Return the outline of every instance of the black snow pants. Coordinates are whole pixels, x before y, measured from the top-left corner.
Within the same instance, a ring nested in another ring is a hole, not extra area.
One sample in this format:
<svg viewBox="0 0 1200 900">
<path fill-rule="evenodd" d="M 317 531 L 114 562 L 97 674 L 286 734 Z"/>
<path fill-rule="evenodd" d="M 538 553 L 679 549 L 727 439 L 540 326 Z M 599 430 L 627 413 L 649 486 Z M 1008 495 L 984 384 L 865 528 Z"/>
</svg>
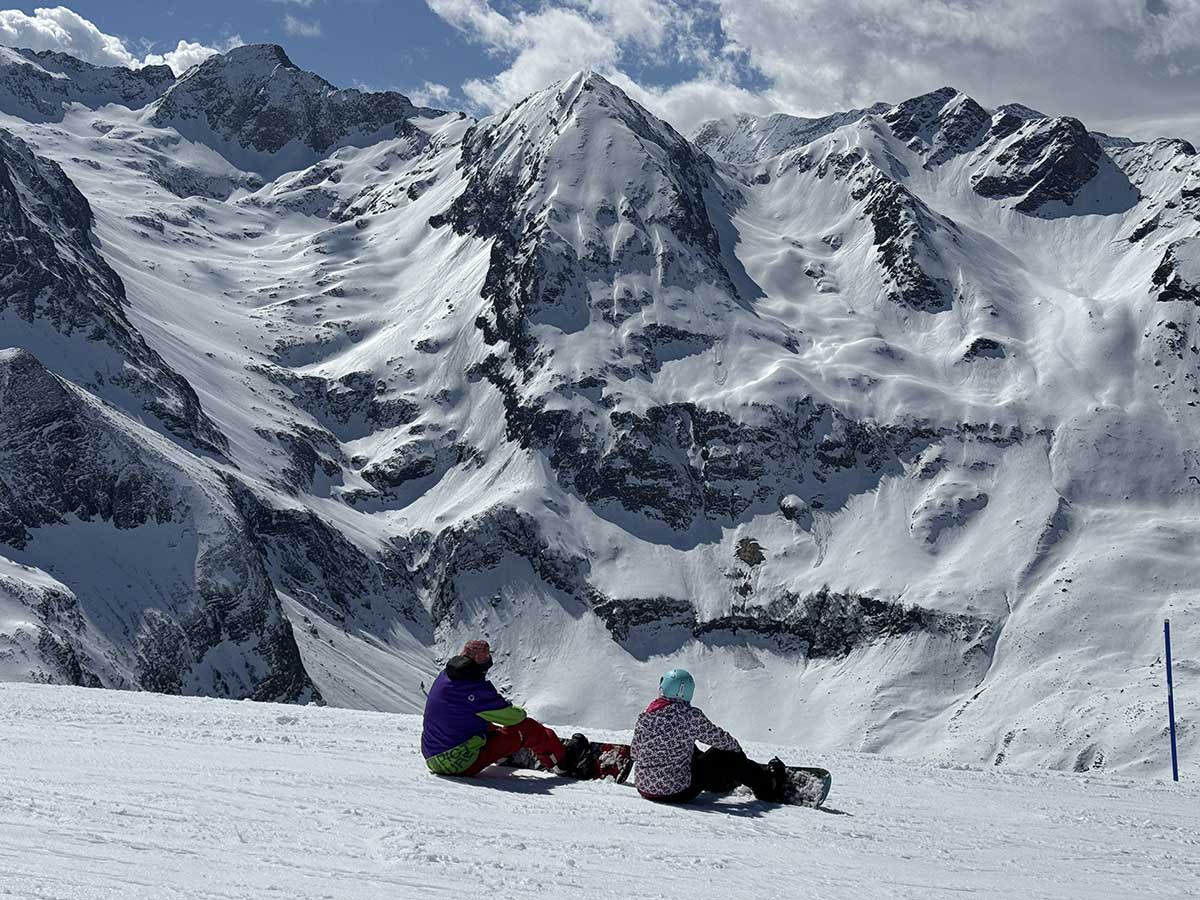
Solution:
<svg viewBox="0 0 1200 900">
<path fill-rule="evenodd" d="M 702 752 L 697 748 L 693 752 L 691 782 L 688 788 L 675 794 L 653 798 L 656 802 L 673 803 L 686 803 L 694 799 L 702 792 L 728 793 L 739 785 L 749 787 L 758 799 L 771 801 L 774 787 L 766 766 L 750 759 L 742 752 L 711 748 Z"/>
</svg>

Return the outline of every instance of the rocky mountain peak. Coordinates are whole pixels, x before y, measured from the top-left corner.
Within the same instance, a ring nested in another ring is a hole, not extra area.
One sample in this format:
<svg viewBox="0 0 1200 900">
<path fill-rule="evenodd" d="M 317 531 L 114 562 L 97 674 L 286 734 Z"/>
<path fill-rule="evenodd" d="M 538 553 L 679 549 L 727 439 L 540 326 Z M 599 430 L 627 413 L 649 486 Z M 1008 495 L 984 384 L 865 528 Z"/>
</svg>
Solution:
<svg viewBox="0 0 1200 900">
<path fill-rule="evenodd" d="M 952 101 L 961 96 L 967 96 L 952 86 L 944 86 L 935 90 L 907 99 L 896 105 L 887 113 L 886 118 L 898 126 L 901 122 L 923 123 L 933 119 Z"/>
<path fill-rule="evenodd" d="M 298 68 L 279 45 L 252 44 L 212 56 L 183 75 L 152 107 L 147 118 L 155 126 L 176 128 L 184 136 L 211 145 L 239 168 L 273 178 L 284 172 L 307 167 L 342 146 L 363 146 L 405 133 L 408 119 L 420 115 L 440 115 L 440 111 L 416 107 L 406 96 L 397 92 L 369 92 L 337 88 L 316 74 Z"/>
<path fill-rule="evenodd" d="M 488 344 L 506 340 L 520 369 L 525 370 L 535 357 L 528 326 L 544 319 L 571 333 L 592 323 L 609 328 L 640 312 L 652 299 L 637 271 L 650 271 L 663 290 L 691 292 L 700 285 L 713 286 L 731 296 L 736 293 L 721 257 L 720 239 L 704 197 L 715 186 L 712 162 L 675 131 L 597 73 L 581 72 L 529 97 L 505 113 L 482 120 L 464 135 L 461 161 L 467 185 L 450 207 L 430 220 L 435 226 L 451 225 L 457 233 L 496 237 L 500 240 L 483 292 L 493 303 L 491 313 L 479 318 Z M 556 278 L 540 277 L 547 272 L 560 273 Z"/>
<path fill-rule="evenodd" d="M 996 108 L 996 112 L 1011 115 L 1023 120 L 1047 118 L 1049 117 L 1040 111 L 1021 103 L 1007 103 L 1001 105 Z"/>
<path fill-rule="evenodd" d="M 702 205 L 703 183 L 711 164 L 669 125 L 653 116 L 613 84 L 594 72 L 581 72 L 530 96 L 503 114 L 484 119 L 468 131 L 463 140 L 462 157 L 469 187 L 456 201 L 448 216 L 458 230 L 491 233 L 529 223 L 544 231 L 567 214 L 584 214 L 605 229 L 624 219 L 643 225 L 669 221 L 714 253 L 717 241 Z M 483 208 L 502 201 L 507 211 L 499 217 Z M 548 222 L 544 214 L 549 205 L 559 211 Z M 486 190 L 491 198 L 485 202 L 481 194 Z"/>
<path fill-rule="evenodd" d="M 547 137 L 554 138 L 570 127 L 588 129 L 604 121 L 618 122 L 642 138 L 658 146 L 681 145 L 687 143 L 670 125 L 654 116 L 605 77 L 593 71 L 581 70 L 544 90 L 533 94 L 513 108 L 513 120 L 524 126 L 534 144 Z M 544 128 L 537 128 L 539 117 Z"/>
<path fill-rule="evenodd" d="M 581 69 L 557 83 L 561 90 L 581 89 L 590 91 L 599 90 L 613 96 L 619 96 L 624 99 L 628 99 L 626 95 L 606 78 L 595 70 L 587 69 Z"/>
<path fill-rule="evenodd" d="M 77 103 L 94 108 L 108 104 L 118 104 L 134 109 L 142 108 L 160 96 L 176 79 L 168 66 L 152 66 L 136 69 L 95 66 L 63 53 L 0 47 L 0 111 L 29 121 L 40 122 L 62 120 L 67 103 Z"/>
<path fill-rule="evenodd" d="M 1037 214 L 1050 203 L 1071 206 L 1084 187 L 1095 178 L 1107 156 L 1095 138 L 1078 119 L 1066 117 L 1024 120 L 1012 133 L 1007 126 L 997 134 L 997 150 L 972 179 L 973 188 L 979 195 L 993 199 L 1018 198 L 1013 209 L 1028 214 Z"/>
<path fill-rule="evenodd" d="M 944 87 L 935 91 L 912 98 L 892 108 L 883 117 L 896 136 L 912 148 L 928 152 L 927 167 L 939 165 L 956 155 L 967 152 L 977 146 L 984 136 L 991 119 L 990 114 L 972 98 L 952 87 Z"/>
<path fill-rule="evenodd" d="M 180 77 L 180 82 L 206 82 L 218 79 L 237 89 L 243 85 L 247 88 L 262 87 L 274 78 L 300 77 L 312 87 L 336 90 L 334 86 L 316 74 L 306 72 L 294 64 L 280 45 L 261 43 L 243 45 L 209 57 L 191 68 Z"/>
<path fill-rule="evenodd" d="M 225 53 L 216 57 L 211 57 L 200 65 L 222 57 L 225 64 L 239 66 L 271 66 L 280 65 L 292 69 L 300 69 L 292 61 L 281 45 L 268 43 L 244 44 L 231 49 Z"/>
</svg>

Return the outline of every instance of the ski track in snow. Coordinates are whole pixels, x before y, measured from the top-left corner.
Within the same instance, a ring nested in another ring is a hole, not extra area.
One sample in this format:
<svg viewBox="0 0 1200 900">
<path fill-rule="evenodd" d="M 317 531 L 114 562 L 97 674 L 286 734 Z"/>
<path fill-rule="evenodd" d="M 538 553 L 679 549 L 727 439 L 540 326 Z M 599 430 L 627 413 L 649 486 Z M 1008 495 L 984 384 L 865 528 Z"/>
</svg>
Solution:
<svg viewBox="0 0 1200 900">
<path fill-rule="evenodd" d="M 828 811 L 769 806 L 740 795 L 678 808 L 650 804 L 629 785 L 573 782 L 538 773 L 499 770 L 473 780 L 443 779 L 427 773 L 418 752 L 420 720 L 414 716 L 0 683 L 0 755 L 6 767 L 0 786 L 0 896 L 32 900 L 204 900 L 285 897 L 290 900 L 457 897 L 481 893 L 493 898 L 564 897 L 712 898 L 786 896 L 825 898 L 1184 898 L 1200 883 L 1200 789 L 1188 784 L 1136 783 L 1115 777 L 942 768 L 853 753 L 809 753 L 793 748 L 748 745 L 751 754 L 828 766 L 836 777 Z"/>
</svg>

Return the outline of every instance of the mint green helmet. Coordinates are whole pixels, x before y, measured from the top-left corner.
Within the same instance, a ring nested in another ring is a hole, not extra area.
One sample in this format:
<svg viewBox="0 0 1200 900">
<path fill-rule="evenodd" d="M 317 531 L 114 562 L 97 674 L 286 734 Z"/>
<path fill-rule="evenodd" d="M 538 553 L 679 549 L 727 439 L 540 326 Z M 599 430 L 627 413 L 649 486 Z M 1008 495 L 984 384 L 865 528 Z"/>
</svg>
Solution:
<svg viewBox="0 0 1200 900">
<path fill-rule="evenodd" d="M 669 671 L 660 678 L 660 696 L 669 699 L 681 699 L 690 703 L 694 695 L 695 683 L 693 676 L 684 669 L 677 668 Z"/>
</svg>

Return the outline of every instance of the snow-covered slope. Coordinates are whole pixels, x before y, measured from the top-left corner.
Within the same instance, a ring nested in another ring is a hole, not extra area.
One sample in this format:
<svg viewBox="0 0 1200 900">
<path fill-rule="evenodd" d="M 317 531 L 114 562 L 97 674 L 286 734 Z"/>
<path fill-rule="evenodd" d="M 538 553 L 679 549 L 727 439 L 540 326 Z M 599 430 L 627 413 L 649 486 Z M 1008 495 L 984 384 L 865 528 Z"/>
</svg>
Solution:
<svg viewBox="0 0 1200 900">
<path fill-rule="evenodd" d="M 453 898 L 483 891 L 494 898 L 593 897 L 702 898 L 789 896 L 840 898 L 1086 898 L 1191 897 L 1200 874 L 1194 839 L 1200 827 L 1200 794 L 1194 784 L 1140 783 L 1111 776 L 1013 773 L 764 744 L 747 747 L 752 754 L 819 763 L 834 771 L 834 788 L 824 811 L 766 805 L 740 793 L 676 809 L 643 801 L 630 784 L 575 782 L 539 773 L 494 769 L 475 779 L 453 780 L 430 775 L 420 759 L 418 717 L 35 686 L 0 685 L 0 732 L 7 769 L 0 791 L 0 884 L 19 897 L 226 898 Z"/>
<path fill-rule="evenodd" d="M 190 385 L 166 364 L 128 320 L 123 284 L 92 244 L 93 213 L 87 201 L 58 165 L 37 157 L 24 142 L 0 130 L 0 259 L 4 265 L 0 280 L 0 320 L 9 343 L 55 361 L 58 373 L 109 401 L 152 415 L 171 431 L 200 448 L 219 453 L 226 441 L 204 414 Z"/>
<path fill-rule="evenodd" d="M 49 222 L 39 251 L 71 285 L 70 315 L 104 322 L 121 340 L 66 327 L 43 296 L 6 314 L 4 342 L 32 354 L 5 356 L 14 398 L 53 387 L 100 451 L 80 455 L 77 436 L 9 409 L 0 508 L 5 544 L 4 676 L 251 696 L 320 696 L 332 705 L 413 712 L 438 665 L 467 635 L 486 634 L 499 648 L 498 681 L 557 720 L 627 728 L 664 666 L 695 669 L 706 706 L 748 736 L 988 764 L 1163 773 L 1161 618 L 1174 619 L 1184 760 L 1193 760 L 1199 647 L 1200 464 L 1196 416 L 1200 281 L 1195 150 L 1185 143 L 1101 141 L 1080 123 L 1013 106 L 990 111 L 953 89 L 814 122 L 729 121 L 690 143 L 599 76 L 581 72 L 484 121 L 415 107 L 402 97 L 341 91 L 294 67 L 279 48 L 258 45 L 212 58 L 148 100 L 60 103 L 56 122 L 9 113 L 12 253 L 28 262 L 21 221 Z M 156 609 L 189 639 L 168 683 L 142 677 L 135 661 Z M 183 533 L 207 516 L 241 577 L 194 540 L 158 539 L 146 518 L 116 515 L 127 508 L 156 509 Z M 126 502 L 123 465 L 161 480 L 168 506 Z M 103 486 L 103 501 L 47 483 L 81 461 L 83 483 Z M 143 373 L 139 392 L 96 377 L 100 356 L 109 368 Z M 71 596 L 79 617 L 66 624 L 50 616 L 57 596 Z M 254 629 L 228 628 L 227 604 L 253 611 Z M 104 565 L 72 551 L 83 531 L 103 550 Z M 27 172 L 59 187 L 35 204 Z M 120 578 L 162 568 L 172 582 Z M 160 411 L 189 409 L 191 431 Z M 205 592 L 212 579 L 243 593 Z"/>
<path fill-rule="evenodd" d="M 789 149 L 808 143 L 844 125 L 853 123 L 867 115 L 885 113 L 890 107 L 888 103 L 878 103 L 866 109 L 856 109 L 816 118 L 807 118 L 778 113 L 762 116 L 740 114 L 724 119 L 710 120 L 701 124 L 693 137 L 694 143 L 716 158 L 739 164 L 747 164 L 774 156 Z"/>
</svg>

